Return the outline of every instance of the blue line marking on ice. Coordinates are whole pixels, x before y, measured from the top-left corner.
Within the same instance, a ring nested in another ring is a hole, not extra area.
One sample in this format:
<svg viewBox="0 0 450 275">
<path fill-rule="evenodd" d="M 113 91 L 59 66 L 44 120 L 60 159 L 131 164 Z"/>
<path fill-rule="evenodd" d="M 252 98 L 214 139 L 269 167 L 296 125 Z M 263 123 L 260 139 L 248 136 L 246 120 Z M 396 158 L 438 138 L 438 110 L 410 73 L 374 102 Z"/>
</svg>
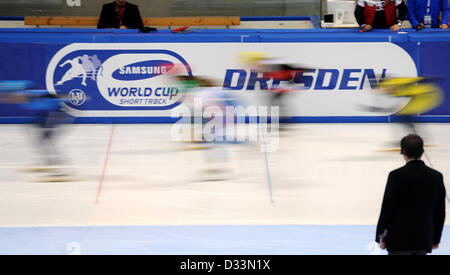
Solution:
<svg viewBox="0 0 450 275">
<path fill-rule="evenodd" d="M 0 227 L 0 254 L 105 254 L 192 255 L 196 254 L 209 255 L 291 255 L 316 254 L 339 255 L 344 254 L 357 255 L 386 254 L 386 251 L 379 250 L 374 242 L 376 225 L 228 225 L 206 226 L 94 226 L 72 227 Z M 450 254 L 450 226 L 445 226 L 440 247 L 431 255 Z"/>
</svg>

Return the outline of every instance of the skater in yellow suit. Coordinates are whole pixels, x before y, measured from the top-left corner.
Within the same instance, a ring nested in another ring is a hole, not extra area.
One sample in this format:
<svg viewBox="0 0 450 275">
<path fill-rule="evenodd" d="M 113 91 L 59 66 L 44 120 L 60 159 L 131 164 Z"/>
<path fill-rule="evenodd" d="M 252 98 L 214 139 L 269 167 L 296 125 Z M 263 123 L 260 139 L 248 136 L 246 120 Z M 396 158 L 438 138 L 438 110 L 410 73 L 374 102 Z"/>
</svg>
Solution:
<svg viewBox="0 0 450 275">
<path fill-rule="evenodd" d="M 443 93 L 439 86 L 435 84 L 435 78 L 419 77 L 408 77 L 404 78 L 393 78 L 387 79 L 381 82 L 378 87 L 380 92 L 386 93 L 394 97 L 408 97 L 410 98 L 409 102 L 393 115 L 398 116 L 401 120 L 404 123 L 416 134 L 416 130 L 413 121 L 413 117 L 431 110 L 435 108 L 441 104 L 443 99 Z"/>
</svg>

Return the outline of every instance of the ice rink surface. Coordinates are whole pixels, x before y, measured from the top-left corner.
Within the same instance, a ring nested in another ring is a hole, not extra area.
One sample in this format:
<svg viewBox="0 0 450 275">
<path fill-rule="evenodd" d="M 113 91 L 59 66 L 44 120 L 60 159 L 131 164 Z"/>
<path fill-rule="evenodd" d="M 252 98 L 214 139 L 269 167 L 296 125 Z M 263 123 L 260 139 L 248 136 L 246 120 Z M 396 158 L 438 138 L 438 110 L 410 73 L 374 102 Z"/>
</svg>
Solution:
<svg viewBox="0 0 450 275">
<path fill-rule="evenodd" d="M 129 125 L 89 125 L 81 124 L 66 126 L 58 139 L 58 149 L 66 157 L 64 172 L 69 175 L 66 182 L 50 182 L 54 177 L 50 174 L 24 171 L 41 165 L 35 129 L 25 125 L 0 125 L 0 254 L 291 254 L 385 254 L 374 246 L 375 230 L 388 173 L 404 164 L 403 158 L 395 148 L 407 131 L 401 124 L 290 124 L 288 130 L 280 133 L 278 150 L 263 154 L 257 141 L 247 144 L 224 144 L 208 148 L 201 144 L 174 142 L 171 135 L 171 125 L 153 124 Z M 444 174 L 447 190 L 450 174 L 450 124 L 419 124 L 418 128 L 426 143 L 426 163 Z M 441 247 L 432 254 L 450 254 L 450 228 L 445 226 Z M 445 224 L 450 224 L 448 214 Z"/>
</svg>

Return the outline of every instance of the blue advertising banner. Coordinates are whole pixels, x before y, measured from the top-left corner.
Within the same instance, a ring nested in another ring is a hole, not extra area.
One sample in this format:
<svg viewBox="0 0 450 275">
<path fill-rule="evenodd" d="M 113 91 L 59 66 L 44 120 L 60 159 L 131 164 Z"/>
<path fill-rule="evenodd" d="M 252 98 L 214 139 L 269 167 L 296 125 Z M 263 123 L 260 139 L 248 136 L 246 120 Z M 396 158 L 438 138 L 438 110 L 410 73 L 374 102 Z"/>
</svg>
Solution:
<svg viewBox="0 0 450 275">
<path fill-rule="evenodd" d="M 262 93 L 275 83 L 265 83 L 258 74 L 235 60 L 241 51 L 264 51 L 273 57 L 289 58 L 295 63 L 317 68 L 302 75 L 295 84 L 303 87 L 302 96 L 292 100 L 294 122 L 388 122 L 394 112 L 378 114 L 360 110 L 359 106 L 366 104 L 370 101 L 372 84 L 368 78 L 379 80 L 391 77 L 404 77 L 427 76 L 438 77 L 443 93 L 443 102 L 432 110 L 418 116 L 421 121 L 450 122 L 450 66 L 450 35 L 443 31 L 426 30 L 420 33 L 412 30 L 396 33 L 382 30 L 362 34 L 355 30 L 197 30 L 183 34 L 174 34 L 169 31 L 160 31 L 150 34 L 142 34 L 134 30 L 22 29 L 0 29 L 0 81 L 11 80 L 30 80 L 36 84 L 34 89 L 47 90 L 51 93 L 69 96 L 67 106 L 72 116 L 77 117 L 79 122 L 137 122 L 174 122 L 170 115 L 183 101 L 183 93 L 173 80 L 169 72 L 175 68 L 183 75 L 206 75 L 218 80 L 222 89 L 231 90 L 251 103 L 262 104 Z M 0 122 L 28 122 L 35 112 L 14 104 L 0 103 Z M 405 103 L 398 101 L 398 107 Z"/>
</svg>

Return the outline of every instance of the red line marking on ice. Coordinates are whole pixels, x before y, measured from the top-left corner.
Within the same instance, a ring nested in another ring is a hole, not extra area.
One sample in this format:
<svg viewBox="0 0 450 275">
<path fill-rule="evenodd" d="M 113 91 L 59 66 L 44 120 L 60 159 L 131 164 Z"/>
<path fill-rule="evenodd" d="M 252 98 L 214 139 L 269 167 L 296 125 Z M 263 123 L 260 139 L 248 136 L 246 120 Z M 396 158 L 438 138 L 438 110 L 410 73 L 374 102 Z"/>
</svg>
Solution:
<svg viewBox="0 0 450 275">
<path fill-rule="evenodd" d="M 106 174 L 107 165 L 109 160 L 109 157 L 111 149 L 113 138 L 115 130 L 115 125 L 113 125 L 111 131 L 109 142 L 105 158 L 103 169 L 100 180 L 98 188 L 97 193 L 95 204 L 98 204 L 100 195 L 102 190 L 103 183 L 105 174 Z"/>
</svg>

